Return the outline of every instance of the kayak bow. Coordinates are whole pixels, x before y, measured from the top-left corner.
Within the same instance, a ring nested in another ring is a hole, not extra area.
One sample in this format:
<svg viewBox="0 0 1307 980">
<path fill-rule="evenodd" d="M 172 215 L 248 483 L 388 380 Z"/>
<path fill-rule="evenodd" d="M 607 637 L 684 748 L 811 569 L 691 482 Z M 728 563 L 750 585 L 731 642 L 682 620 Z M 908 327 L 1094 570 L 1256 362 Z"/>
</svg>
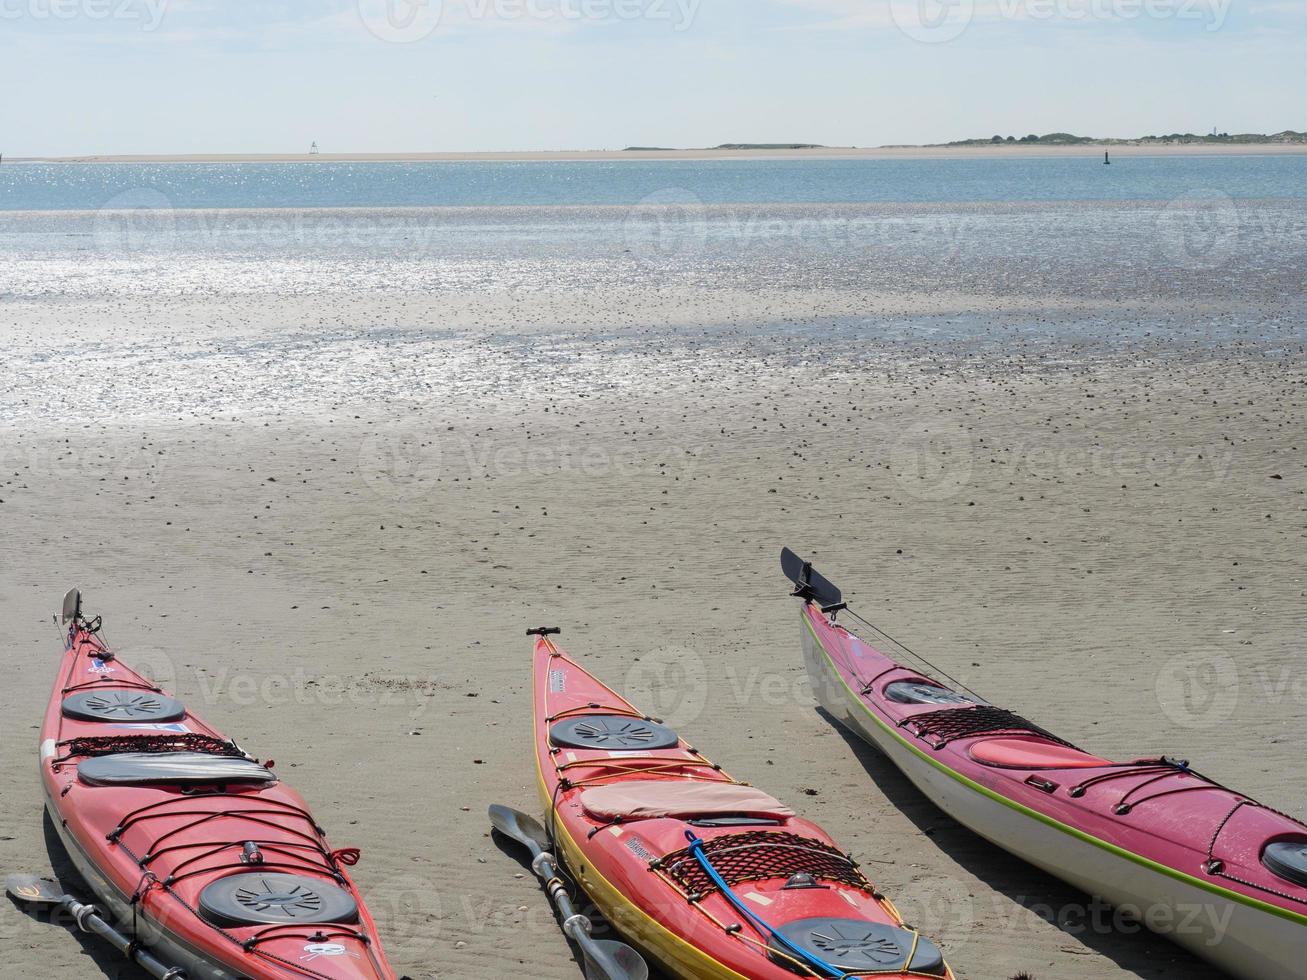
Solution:
<svg viewBox="0 0 1307 980">
<path fill-rule="evenodd" d="M 612 924 L 674 976 L 691 980 L 791 980 L 795 977 L 953 978 L 937 946 L 905 925 L 893 904 L 873 887 L 857 864 L 822 831 L 767 794 L 735 780 L 664 725 L 647 716 L 590 675 L 542 633 L 535 643 L 535 731 L 539 791 L 546 811 L 549 837 L 575 880 Z"/>
<path fill-rule="evenodd" d="M 1144 924 L 1236 976 L 1254 980 L 1300 980 L 1307 923 L 1307 825 L 1200 775 L 1180 760 L 1149 757 L 1119 764 L 1090 754 L 1009 711 L 990 705 L 969 691 L 958 691 L 895 661 L 835 621 L 847 604 L 838 589 L 787 548 L 781 564 L 801 600 L 803 653 L 819 703 L 835 718 L 886 755 L 927 797 L 961 823 L 1002 848 L 1114 906 L 1135 910 Z"/>
<path fill-rule="evenodd" d="M 65 601 L 66 647 L 41 732 L 40 767 L 48 812 L 72 861 L 103 907 L 86 907 L 33 879 L 18 890 L 25 901 L 73 905 L 88 912 L 77 923 L 115 943 L 127 939 L 126 955 L 137 958 L 138 944 L 150 947 L 153 957 L 189 980 L 393 980 L 371 917 L 345 868 L 359 859 L 354 849 L 332 851 L 303 799 L 280 782 L 270 766 L 258 762 L 112 653 L 100 636 L 100 621 L 84 619 L 75 589 Z"/>
</svg>

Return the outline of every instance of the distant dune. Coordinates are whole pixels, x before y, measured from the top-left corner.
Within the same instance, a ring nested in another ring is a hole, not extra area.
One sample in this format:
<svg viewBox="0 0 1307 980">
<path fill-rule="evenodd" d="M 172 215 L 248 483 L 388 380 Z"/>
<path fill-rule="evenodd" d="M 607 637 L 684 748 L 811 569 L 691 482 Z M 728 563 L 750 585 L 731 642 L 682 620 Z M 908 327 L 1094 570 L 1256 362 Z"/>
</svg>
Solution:
<svg viewBox="0 0 1307 980">
<path fill-rule="evenodd" d="M 1100 138 L 1079 136 L 1062 132 L 1052 133 L 1041 136 L 1032 134 L 1021 137 L 996 135 L 989 138 L 968 139 L 939 145 L 953 147 L 1012 145 L 1067 146 L 1225 146 L 1242 148 L 1263 145 L 1281 146 L 1290 145 L 1307 145 L 1307 133 L 1289 130 L 1273 134 L 1242 134 L 1216 133 L 1203 135 L 1176 133 L 1158 136 L 1153 135 L 1134 138 Z"/>
</svg>

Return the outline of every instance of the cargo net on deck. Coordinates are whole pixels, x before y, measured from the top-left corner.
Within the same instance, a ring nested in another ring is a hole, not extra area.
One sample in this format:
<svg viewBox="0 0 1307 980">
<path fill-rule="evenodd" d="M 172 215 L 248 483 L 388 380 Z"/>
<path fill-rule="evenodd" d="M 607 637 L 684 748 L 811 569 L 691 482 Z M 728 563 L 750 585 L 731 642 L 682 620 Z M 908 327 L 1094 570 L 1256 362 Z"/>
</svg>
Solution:
<svg viewBox="0 0 1307 980">
<path fill-rule="evenodd" d="M 64 751 L 63 759 L 86 756 L 97 756 L 124 753 L 153 753 L 190 752 L 245 759 L 245 754 L 234 742 L 199 733 L 161 733 L 163 734 L 83 737 L 68 740 L 58 743 Z"/>
<path fill-rule="evenodd" d="M 809 875 L 815 880 L 843 884 L 875 895 L 873 887 L 850 856 L 823 842 L 784 832 L 756 831 L 715 838 L 704 844 L 703 851 L 708 860 L 730 887 L 745 882 Z M 670 854 L 650 866 L 660 872 L 685 894 L 690 901 L 697 901 L 718 889 L 691 851 L 687 848 Z"/>
<path fill-rule="evenodd" d="M 900 726 L 909 728 L 937 749 L 959 739 L 977 736 L 1035 735 L 1073 749 L 1078 748 L 1009 710 L 986 705 L 964 708 L 951 708 L 915 715 L 900 722 Z"/>
</svg>

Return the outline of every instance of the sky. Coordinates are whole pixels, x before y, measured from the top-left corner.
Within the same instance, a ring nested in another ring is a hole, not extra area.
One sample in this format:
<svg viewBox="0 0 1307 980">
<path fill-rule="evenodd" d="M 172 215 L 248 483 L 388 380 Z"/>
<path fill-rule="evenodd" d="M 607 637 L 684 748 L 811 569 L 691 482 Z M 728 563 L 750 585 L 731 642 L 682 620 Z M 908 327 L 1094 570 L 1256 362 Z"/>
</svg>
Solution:
<svg viewBox="0 0 1307 980">
<path fill-rule="evenodd" d="M 155 153 L 299 153 L 316 141 L 324 152 L 400 152 L 615 149 L 630 145 L 696 147 L 732 142 L 794 142 L 870 146 L 1063 131 L 1094 137 L 1170 132 L 1307 130 L 1306 0 L 0 0 L 0 151 L 8 156 Z"/>
</svg>

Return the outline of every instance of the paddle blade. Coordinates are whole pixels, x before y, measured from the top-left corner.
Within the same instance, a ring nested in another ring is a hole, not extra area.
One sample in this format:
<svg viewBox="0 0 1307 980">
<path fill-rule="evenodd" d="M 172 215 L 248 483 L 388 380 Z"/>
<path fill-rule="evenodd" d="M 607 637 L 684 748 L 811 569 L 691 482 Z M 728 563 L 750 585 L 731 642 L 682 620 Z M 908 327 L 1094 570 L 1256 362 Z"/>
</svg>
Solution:
<svg viewBox="0 0 1307 980">
<path fill-rule="evenodd" d="M 781 557 L 782 571 L 799 590 L 806 590 L 806 596 L 811 598 L 824 607 L 839 604 L 842 600 L 842 594 L 840 589 L 813 569 L 810 563 L 806 562 L 790 549 L 784 547 Z"/>
<path fill-rule="evenodd" d="M 503 835 L 518 842 L 532 851 L 533 855 L 552 850 L 552 845 L 544 828 L 538 821 L 528 815 L 499 804 L 489 806 L 489 816 L 493 827 Z"/>
<path fill-rule="evenodd" d="M 585 963 L 586 980 L 649 980 L 649 969 L 645 961 L 637 951 L 624 943 L 608 940 L 591 940 L 582 946 Z"/>
<path fill-rule="evenodd" d="M 81 601 L 80 591 L 75 588 L 69 590 L 65 595 L 62 606 L 62 624 L 65 625 L 76 618 L 80 615 Z"/>
<path fill-rule="evenodd" d="M 28 874 L 12 874 L 6 877 L 6 893 L 16 901 L 26 904 L 49 906 L 61 905 L 68 901 L 69 897 L 56 882 Z"/>
</svg>

